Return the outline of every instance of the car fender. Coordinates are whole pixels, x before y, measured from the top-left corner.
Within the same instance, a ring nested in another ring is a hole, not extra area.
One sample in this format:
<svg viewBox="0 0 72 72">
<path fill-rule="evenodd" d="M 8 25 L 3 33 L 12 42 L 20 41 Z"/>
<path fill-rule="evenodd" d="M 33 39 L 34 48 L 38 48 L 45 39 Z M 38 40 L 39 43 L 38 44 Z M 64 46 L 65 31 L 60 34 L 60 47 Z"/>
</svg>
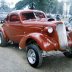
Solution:
<svg viewBox="0 0 72 72">
<path fill-rule="evenodd" d="M 26 46 L 26 41 L 30 38 L 34 40 L 35 40 L 35 41 L 41 49 L 45 51 L 49 51 L 54 50 L 54 49 L 57 44 L 53 44 L 51 40 L 50 39 L 45 37 L 46 36 L 40 33 L 31 33 L 28 35 L 23 37 L 20 42 L 19 44 L 20 48 L 25 48 Z"/>
</svg>

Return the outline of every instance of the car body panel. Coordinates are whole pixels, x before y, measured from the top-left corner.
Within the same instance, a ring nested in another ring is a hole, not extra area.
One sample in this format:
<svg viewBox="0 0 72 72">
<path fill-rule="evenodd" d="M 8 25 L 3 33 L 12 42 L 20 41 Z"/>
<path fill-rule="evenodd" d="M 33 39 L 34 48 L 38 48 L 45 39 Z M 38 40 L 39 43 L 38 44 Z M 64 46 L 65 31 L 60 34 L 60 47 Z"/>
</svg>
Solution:
<svg viewBox="0 0 72 72">
<path fill-rule="evenodd" d="M 51 40 L 46 36 L 40 33 L 31 33 L 21 39 L 19 46 L 22 48 L 25 48 L 27 39 L 31 39 L 35 40 L 35 41 L 38 45 L 38 47 L 39 45 L 41 49 L 47 51 L 49 51 L 54 50 L 59 48 L 59 47 L 58 43 L 54 40 Z"/>
</svg>

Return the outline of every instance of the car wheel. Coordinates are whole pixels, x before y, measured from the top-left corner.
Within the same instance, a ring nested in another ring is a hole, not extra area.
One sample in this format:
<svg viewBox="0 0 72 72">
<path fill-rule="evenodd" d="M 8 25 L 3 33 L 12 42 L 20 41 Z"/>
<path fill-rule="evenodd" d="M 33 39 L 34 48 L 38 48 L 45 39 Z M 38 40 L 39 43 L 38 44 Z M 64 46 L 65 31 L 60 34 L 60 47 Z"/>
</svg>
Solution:
<svg viewBox="0 0 72 72">
<path fill-rule="evenodd" d="M 0 34 L 0 46 L 4 46 L 3 47 L 7 45 L 7 42 L 4 37 L 2 31 Z"/>
<path fill-rule="evenodd" d="M 72 51 L 70 52 L 65 52 L 63 53 L 66 57 L 71 58 L 72 58 Z"/>
<path fill-rule="evenodd" d="M 27 60 L 30 65 L 35 68 L 41 66 L 42 62 L 42 58 L 43 60 L 41 51 L 37 45 L 31 44 L 27 46 Z"/>
</svg>

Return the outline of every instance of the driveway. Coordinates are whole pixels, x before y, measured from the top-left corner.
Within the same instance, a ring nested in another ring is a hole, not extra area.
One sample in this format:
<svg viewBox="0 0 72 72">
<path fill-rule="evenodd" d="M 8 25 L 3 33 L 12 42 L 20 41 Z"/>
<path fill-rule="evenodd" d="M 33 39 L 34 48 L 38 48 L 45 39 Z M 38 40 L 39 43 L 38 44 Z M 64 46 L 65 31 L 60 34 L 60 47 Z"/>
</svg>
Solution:
<svg viewBox="0 0 72 72">
<path fill-rule="evenodd" d="M 41 67 L 36 69 L 31 67 L 28 63 L 26 59 L 26 54 L 25 50 L 20 50 L 19 51 L 18 46 L 12 45 L 8 45 L 8 47 L 0 47 L 0 72 L 72 72 L 72 59 L 66 58 L 62 53 L 56 54 L 51 55 L 45 58 L 44 57 L 43 63 Z"/>
</svg>

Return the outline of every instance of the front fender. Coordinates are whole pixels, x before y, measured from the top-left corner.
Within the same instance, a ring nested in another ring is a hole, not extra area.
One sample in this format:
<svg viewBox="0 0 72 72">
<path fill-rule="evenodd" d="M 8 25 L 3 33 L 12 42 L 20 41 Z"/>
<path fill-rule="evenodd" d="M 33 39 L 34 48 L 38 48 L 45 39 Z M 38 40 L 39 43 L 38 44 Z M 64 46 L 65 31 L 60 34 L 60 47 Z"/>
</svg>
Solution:
<svg viewBox="0 0 72 72">
<path fill-rule="evenodd" d="M 27 39 L 31 38 L 31 39 L 35 40 L 35 41 L 42 50 L 47 51 L 55 50 L 55 48 L 59 46 L 58 45 L 55 41 L 53 44 L 53 40 L 52 42 L 49 38 L 45 37 L 46 36 L 40 33 L 32 33 L 22 38 L 19 44 L 20 48 L 25 48 Z"/>
</svg>

